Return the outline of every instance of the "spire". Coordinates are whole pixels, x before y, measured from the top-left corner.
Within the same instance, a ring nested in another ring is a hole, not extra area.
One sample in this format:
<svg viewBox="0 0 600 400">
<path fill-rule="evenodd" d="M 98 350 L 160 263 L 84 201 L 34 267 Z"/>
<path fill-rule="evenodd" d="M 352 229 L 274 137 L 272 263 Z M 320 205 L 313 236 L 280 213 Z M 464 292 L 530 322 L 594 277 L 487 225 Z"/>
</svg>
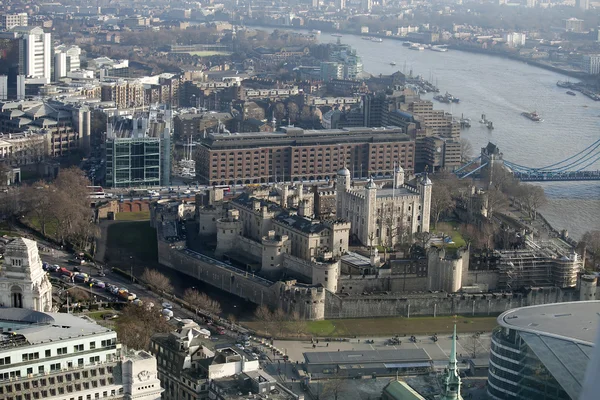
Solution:
<svg viewBox="0 0 600 400">
<path fill-rule="evenodd" d="M 456 369 L 457 360 L 456 357 L 456 339 L 457 335 L 456 332 L 456 324 L 454 324 L 454 328 L 453 333 L 451 348 L 450 359 L 449 361 L 450 367 Z"/>
</svg>

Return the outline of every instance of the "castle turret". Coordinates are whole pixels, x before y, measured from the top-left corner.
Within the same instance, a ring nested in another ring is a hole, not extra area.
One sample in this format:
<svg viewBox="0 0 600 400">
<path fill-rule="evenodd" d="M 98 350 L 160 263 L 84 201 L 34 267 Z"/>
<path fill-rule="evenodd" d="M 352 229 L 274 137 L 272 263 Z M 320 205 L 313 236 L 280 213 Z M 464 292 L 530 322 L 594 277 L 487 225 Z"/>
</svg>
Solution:
<svg viewBox="0 0 600 400">
<path fill-rule="evenodd" d="M 404 184 L 404 177 L 405 179 L 404 173 L 404 169 L 399 165 L 395 168 L 394 175 L 394 186 L 395 188 L 399 188 L 403 186 Z"/>
<path fill-rule="evenodd" d="M 580 301 L 596 300 L 597 277 L 593 275 L 582 275 L 580 282 Z"/>
<path fill-rule="evenodd" d="M 283 235 L 279 236 L 275 234 L 275 231 L 270 230 L 266 236 L 262 238 L 263 251 L 262 252 L 262 263 L 261 272 L 270 278 L 279 278 L 283 269 L 283 255 L 289 253 L 289 239 L 287 235 Z"/>
<path fill-rule="evenodd" d="M 344 167 L 338 171 L 336 181 L 336 215 L 339 217 L 343 217 L 344 206 L 343 202 L 344 196 L 346 191 L 350 189 L 350 179 L 351 181 L 350 172 L 348 169 Z"/>
<path fill-rule="evenodd" d="M 421 202 L 421 215 L 420 224 L 418 228 L 423 232 L 428 232 L 430 223 L 430 213 L 431 201 L 432 187 L 433 185 L 426 173 L 420 184 Z"/>
<path fill-rule="evenodd" d="M 375 222 L 377 218 L 376 209 L 377 187 L 372 178 L 370 178 L 365 187 L 365 206 L 367 211 L 365 224 L 363 230 L 364 234 L 363 236 L 368 242 L 366 243 L 370 246 L 374 245 L 378 245 L 378 235 L 375 233 L 377 228 Z"/>
<path fill-rule="evenodd" d="M 220 257 L 224 254 L 236 248 L 237 243 L 242 231 L 242 222 L 239 218 L 239 210 L 228 210 L 227 217 L 217 220 L 216 226 L 217 228 L 217 246 L 215 250 L 215 256 Z"/>
<path fill-rule="evenodd" d="M 283 182 L 282 186 L 281 195 L 281 199 L 280 204 L 282 208 L 287 209 L 288 207 L 289 188 L 287 184 Z"/>
</svg>

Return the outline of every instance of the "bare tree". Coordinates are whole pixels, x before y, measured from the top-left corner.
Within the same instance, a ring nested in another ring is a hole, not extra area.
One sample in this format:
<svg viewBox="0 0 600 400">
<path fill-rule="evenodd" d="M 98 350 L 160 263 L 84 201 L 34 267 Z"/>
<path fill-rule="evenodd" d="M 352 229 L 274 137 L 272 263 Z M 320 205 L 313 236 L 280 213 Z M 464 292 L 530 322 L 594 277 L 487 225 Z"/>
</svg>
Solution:
<svg viewBox="0 0 600 400">
<path fill-rule="evenodd" d="M 591 258 L 594 268 L 600 261 L 600 230 L 594 230 L 584 233 L 581 239 L 578 247 L 582 248 L 584 254 L 588 252 L 592 254 Z"/>
<path fill-rule="evenodd" d="M 287 105 L 287 112 L 289 120 L 290 123 L 294 123 L 298 120 L 299 116 L 299 109 L 298 105 L 294 102 L 293 101 L 289 101 Z"/>
<path fill-rule="evenodd" d="M 425 249 L 427 244 L 433 235 L 429 232 L 416 232 L 415 234 L 414 232 L 414 237 L 417 243 L 424 249 Z"/>
<path fill-rule="evenodd" d="M 438 181 L 434 184 L 431 196 L 431 216 L 433 217 L 434 227 L 436 227 L 442 215 L 453 210 L 455 206 L 455 202 L 451 194 L 451 188 L 446 185 L 443 181 Z"/>
<path fill-rule="evenodd" d="M 284 310 L 280 307 L 273 312 L 273 324 L 280 337 L 281 335 L 282 337 L 286 330 L 287 326 L 288 316 Z"/>
<path fill-rule="evenodd" d="M 262 326 L 266 334 L 272 333 L 272 327 L 274 318 L 273 314 L 269 308 L 265 305 L 260 305 L 256 310 L 254 314 L 255 319 L 262 323 Z"/>
<path fill-rule="evenodd" d="M 152 336 L 157 333 L 166 333 L 172 331 L 172 326 L 155 310 L 130 304 L 124 308 L 120 316 L 117 326 L 117 330 L 120 342 L 130 348 L 144 350 L 149 349 Z"/>
<path fill-rule="evenodd" d="M 506 195 L 503 192 L 496 188 L 492 188 L 485 193 L 487 216 L 490 220 L 493 216 L 493 212 L 502 211 L 506 207 L 508 203 Z"/>
<path fill-rule="evenodd" d="M 537 210 L 547 202 L 544 189 L 538 186 L 527 184 L 520 185 L 519 196 L 528 213 L 529 217 L 536 220 L 537 214 Z"/>
<path fill-rule="evenodd" d="M 461 156 L 461 160 L 464 164 L 464 162 L 468 162 L 472 159 L 473 155 L 473 147 L 471 143 L 468 139 L 464 138 L 461 138 L 460 141 Z"/>
<path fill-rule="evenodd" d="M 146 268 L 141 276 L 141 280 L 149 285 L 154 287 L 162 293 L 169 292 L 173 292 L 173 287 L 171 284 L 170 279 L 161 273 L 154 269 L 148 269 Z"/>
<path fill-rule="evenodd" d="M 288 323 L 288 331 L 292 334 L 298 337 L 303 336 L 306 331 L 306 326 L 305 321 L 303 321 L 298 311 L 294 311 L 291 315 L 290 319 Z"/>
<path fill-rule="evenodd" d="M 338 370 L 333 376 L 324 383 L 322 395 L 324 399 L 330 399 L 337 400 L 344 397 L 343 394 L 345 393 L 347 386 L 346 377 L 343 376 L 342 377 Z"/>
</svg>

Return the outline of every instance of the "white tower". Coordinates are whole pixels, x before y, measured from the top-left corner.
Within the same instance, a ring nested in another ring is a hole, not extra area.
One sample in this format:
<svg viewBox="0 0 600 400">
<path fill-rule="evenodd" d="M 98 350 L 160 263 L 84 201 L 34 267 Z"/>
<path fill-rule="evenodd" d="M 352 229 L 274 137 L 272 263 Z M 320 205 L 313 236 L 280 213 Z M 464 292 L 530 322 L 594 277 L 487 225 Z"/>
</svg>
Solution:
<svg viewBox="0 0 600 400">
<path fill-rule="evenodd" d="M 343 201 L 345 196 L 345 192 L 350 189 L 351 180 L 350 173 L 348 169 L 344 167 L 337 172 L 336 183 L 336 217 L 344 217 L 343 213 L 344 209 Z"/>
<path fill-rule="evenodd" d="M 426 173 L 420 184 L 421 188 L 421 219 L 419 227 L 422 232 L 429 232 L 430 218 L 431 199 L 432 187 L 432 183 Z"/>
<path fill-rule="evenodd" d="M 52 287 L 48 277 L 42 266 L 39 256 L 36 242 L 30 239 L 18 238 L 7 244 L 4 259 L 4 263 L 0 275 L 0 297 L 0 302 L 3 306 L 10 307 L 31 309 L 37 311 L 51 311 L 52 305 Z"/>
</svg>

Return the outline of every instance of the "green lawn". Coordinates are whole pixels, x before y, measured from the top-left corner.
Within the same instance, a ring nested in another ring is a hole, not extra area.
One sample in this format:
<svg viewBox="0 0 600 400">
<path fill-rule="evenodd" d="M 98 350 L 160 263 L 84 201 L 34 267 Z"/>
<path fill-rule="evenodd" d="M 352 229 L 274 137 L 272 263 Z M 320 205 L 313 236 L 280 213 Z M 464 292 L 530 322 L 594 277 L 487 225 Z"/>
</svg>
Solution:
<svg viewBox="0 0 600 400">
<path fill-rule="evenodd" d="M 124 212 L 118 213 L 115 215 L 115 219 L 121 221 L 134 221 L 149 220 L 150 218 L 150 211 L 141 211 L 137 212 Z"/>
<path fill-rule="evenodd" d="M 450 222 L 439 222 L 436 228 L 431 228 L 431 233 L 442 233 L 442 232 L 446 235 L 451 237 L 454 243 L 447 245 L 447 249 L 457 249 L 466 246 L 466 242 L 458 229 L 459 223 L 452 221 Z"/>
<path fill-rule="evenodd" d="M 27 215 L 25 219 L 22 220 L 22 222 L 39 232 L 42 233 L 42 230 L 39 218 L 33 215 Z M 56 239 L 57 235 L 58 225 L 56 220 L 46 221 L 46 235 L 47 237 Z"/>
<path fill-rule="evenodd" d="M 148 221 L 133 221 L 131 222 L 124 222 L 114 223 L 108 226 L 106 242 L 106 260 L 114 266 L 129 267 L 133 258 L 135 265 L 144 264 L 147 266 L 155 265 L 158 259 L 157 252 L 157 242 L 155 229 L 151 227 Z"/>
<path fill-rule="evenodd" d="M 453 322 L 456 317 L 447 317 L 383 318 L 353 319 L 347 319 L 316 321 L 307 321 L 306 326 L 307 333 L 317 336 L 376 336 L 399 334 L 399 335 L 444 333 L 448 332 L 452 332 Z M 456 318 L 458 332 L 490 331 L 497 326 L 496 317 L 462 317 L 460 316 Z"/>
<path fill-rule="evenodd" d="M 401 317 L 379 318 L 343 319 L 315 321 L 306 321 L 303 331 L 312 336 L 325 337 L 350 337 L 357 336 L 361 337 L 397 335 L 427 335 L 435 333 L 448 333 L 452 332 L 454 320 L 457 320 L 457 332 L 476 332 L 480 331 L 489 332 L 497 326 L 496 317 L 463 317 L 444 316 L 440 317 L 421 317 L 407 318 Z M 242 323 L 251 329 L 260 331 L 264 324 L 258 321 L 250 321 Z"/>
</svg>

